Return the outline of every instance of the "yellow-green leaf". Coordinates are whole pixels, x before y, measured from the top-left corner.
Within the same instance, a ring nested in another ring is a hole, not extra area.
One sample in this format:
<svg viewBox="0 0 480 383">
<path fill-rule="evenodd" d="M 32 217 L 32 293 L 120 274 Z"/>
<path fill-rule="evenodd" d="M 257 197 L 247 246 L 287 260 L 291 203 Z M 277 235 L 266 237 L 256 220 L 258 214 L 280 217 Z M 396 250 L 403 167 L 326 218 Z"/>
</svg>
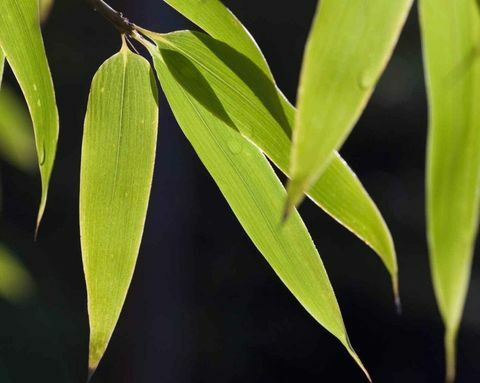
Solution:
<svg viewBox="0 0 480 383">
<path fill-rule="evenodd" d="M 199 47 L 192 52 L 185 52 L 186 58 L 199 51 L 207 60 L 200 65 L 191 60 L 201 72 L 205 72 L 205 67 L 210 67 L 210 72 L 217 73 L 220 67 L 229 66 L 228 71 L 236 72 L 236 77 L 245 77 L 241 74 L 254 72 L 257 79 L 260 78 L 267 91 L 258 93 L 252 100 L 258 104 L 257 97 L 266 96 L 276 104 L 276 108 L 268 110 L 261 106 L 263 112 L 274 113 L 282 117 L 267 116 L 259 120 L 249 119 L 255 128 L 242 129 L 246 124 L 240 124 L 240 130 L 264 152 L 287 175 L 290 167 L 291 134 L 294 121 L 295 109 L 277 88 L 278 98 L 273 94 L 276 87 L 272 74 L 258 46 L 251 35 L 234 15 L 218 0 L 166 0 L 167 3 L 198 25 L 216 39 L 229 45 L 232 49 L 225 46 L 221 49 L 224 53 L 227 49 L 233 56 L 228 61 L 220 62 L 214 50 L 209 56 L 204 52 L 221 44 L 207 45 L 201 39 L 196 42 Z M 334 158 L 318 181 L 313 185 L 308 194 L 312 201 L 365 242 L 378 254 L 391 274 L 393 284 L 396 296 L 398 291 L 396 254 L 389 230 L 376 206 L 355 174 L 336 152 Z M 240 57 L 242 65 L 231 65 L 235 57 Z M 227 110 L 230 103 L 223 102 Z M 265 125 L 261 125 L 266 119 L 270 122 Z M 269 83 L 265 77 L 269 78 L 274 83 Z M 213 84 L 218 84 L 218 80 L 213 79 Z M 280 102 L 283 111 L 277 107 Z M 222 92 L 218 95 L 221 99 Z M 238 94 L 232 96 L 238 98 Z"/>
<path fill-rule="evenodd" d="M 195 89 L 211 98 L 211 102 L 207 105 L 184 88 L 184 84 L 179 84 L 172 69 L 165 61 L 170 51 L 159 49 L 149 43 L 144 42 L 152 54 L 161 84 L 178 122 L 203 163 L 210 173 L 246 232 L 283 282 L 303 306 L 321 325 L 338 338 L 358 364 L 364 369 L 358 357 L 350 345 L 335 295 L 320 257 L 302 220 L 297 212 L 283 228 L 280 224 L 281 208 L 286 192 L 269 163 L 260 150 L 231 125 L 226 115 L 219 114 L 211 108 L 211 104 L 220 106 L 214 90 L 210 88 L 206 80 L 191 67 L 180 67 L 181 71 L 189 71 L 189 88 Z"/>
<path fill-rule="evenodd" d="M 129 51 L 125 44 L 121 51 L 103 64 L 93 79 L 86 116 L 82 151 L 80 197 L 80 222 L 82 253 L 87 287 L 90 336 L 89 370 L 92 375 L 106 349 L 120 315 L 134 271 L 145 223 L 154 167 L 157 134 L 158 116 L 157 91 L 151 67 L 145 59 Z"/>
<path fill-rule="evenodd" d="M 0 0 L 0 44 L 25 96 L 33 122 L 39 164 L 42 181 L 42 193 L 37 222 L 37 228 L 42 218 L 46 204 L 48 192 L 48 187 L 54 163 L 58 137 L 59 120 L 52 80 L 41 35 L 39 19 L 39 5 L 38 0 Z"/>
<path fill-rule="evenodd" d="M 25 171 L 30 171 L 34 168 L 36 161 L 34 138 L 31 129 L 31 121 L 26 107 L 23 100 L 18 97 L 11 89 L 4 84 L 0 90 L 0 155 L 7 160 L 13 165 Z"/>
<path fill-rule="evenodd" d="M 5 57 L 3 52 L 0 46 L 0 88 L 1 88 L 3 76 L 4 71 Z"/>
<path fill-rule="evenodd" d="M 318 6 L 306 47 L 298 94 L 291 164 L 291 179 L 287 188 L 288 192 L 287 211 L 300 203 L 304 195 L 318 179 L 334 157 L 333 151 L 339 149 L 353 128 L 366 105 L 371 94 L 391 55 L 412 4 L 413 0 L 321 0 Z"/>
<path fill-rule="evenodd" d="M 427 163 L 427 213 L 430 256 L 433 279 L 438 305 L 446 327 L 445 341 L 447 362 L 447 379 L 453 382 L 455 370 L 455 345 L 468 287 L 479 217 L 480 157 L 480 63 L 478 52 L 480 47 L 480 18 L 476 0 L 421 0 L 419 4 L 430 111 L 430 121 Z"/>
<path fill-rule="evenodd" d="M 12 303 L 21 303 L 30 297 L 34 290 L 34 285 L 33 280 L 29 272 L 25 268 L 11 253 L 6 247 L 0 244 L 0 296 Z"/>
</svg>

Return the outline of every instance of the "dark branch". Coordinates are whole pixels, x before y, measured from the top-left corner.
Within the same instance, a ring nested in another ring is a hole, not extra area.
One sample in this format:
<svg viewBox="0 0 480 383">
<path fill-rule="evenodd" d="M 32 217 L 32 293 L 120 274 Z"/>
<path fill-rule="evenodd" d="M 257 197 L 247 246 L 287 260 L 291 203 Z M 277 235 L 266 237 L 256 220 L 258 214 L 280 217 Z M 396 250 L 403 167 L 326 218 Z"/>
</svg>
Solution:
<svg viewBox="0 0 480 383">
<path fill-rule="evenodd" d="M 93 9 L 99 13 L 112 23 L 119 31 L 119 32 L 124 34 L 131 35 L 135 30 L 135 25 L 128 20 L 123 14 L 115 10 L 102 0 L 86 0 L 93 8 Z"/>
</svg>

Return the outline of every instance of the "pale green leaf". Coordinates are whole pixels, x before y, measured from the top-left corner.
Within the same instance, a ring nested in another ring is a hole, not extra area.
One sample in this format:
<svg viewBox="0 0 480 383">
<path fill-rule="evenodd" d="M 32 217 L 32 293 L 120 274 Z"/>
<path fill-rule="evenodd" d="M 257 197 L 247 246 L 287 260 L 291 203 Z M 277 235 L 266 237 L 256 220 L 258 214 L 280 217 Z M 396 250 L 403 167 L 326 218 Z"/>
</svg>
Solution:
<svg viewBox="0 0 480 383">
<path fill-rule="evenodd" d="M 476 8 L 476 0 L 421 0 L 419 3 L 430 110 L 430 122 L 427 164 L 427 206 L 428 234 L 432 274 L 438 305 L 446 327 L 445 341 L 447 356 L 447 378 L 453 382 L 455 370 L 455 343 L 467 292 L 479 217 L 480 157 L 480 63 L 479 57 L 480 16 Z"/>
<path fill-rule="evenodd" d="M 18 97 L 11 89 L 4 84 L 0 90 L 0 155 L 7 160 L 13 165 L 25 171 L 31 171 L 34 167 L 36 163 L 35 146 L 31 125 L 31 121 L 26 107 L 23 100 Z"/>
<path fill-rule="evenodd" d="M 34 290 L 34 285 L 33 280 L 30 274 L 26 269 L 12 254 L 7 248 L 0 244 L 0 296 L 12 303 L 18 304 L 24 301 L 30 297 Z"/>
<path fill-rule="evenodd" d="M 178 122 L 203 163 L 210 173 L 246 232 L 283 282 L 303 306 L 321 325 L 338 338 L 358 364 L 364 369 L 358 357 L 350 345 L 337 301 L 323 264 L 304 224 L 297 212 L 283 228 L 280 224 L 281 208 L 286 192 L 269 163 L 260 150 L 234 128 L 226 115 L 212 108 L 221 107 L 221 103 L 216 97 L 215 92 L 202 76 L 195 76 L 196 70 L 193 66 L 177 68 L 181 71 L 189 71 L 189 87 L 212 99 L 206 105 L 203 99 L 195 97 L 178 82 L 173 68 L 166 63 L 172 51 L 160 49 L 144 41 L 152 54 L 161 84 Z"/>
<path fill-rule="evenodd" d="M 104 354 L 117 322 L 133 275 L 145 223 L 154 167 L 157 134 L 158 116 L 157 91 L 151 67 L 145 59 L 133 53 L 124 45 L 121 51 L 103 64 L 93 79 L 86 116 L 82 151 L 80 197 L 80 223 L 82 252 L 87 289 L 90 327 L 90 346 L 89 367 L 91 375 Z"/>
<path fill-rule="evenodd" d="M 291 180 L 287 186 L 288 193 L 287 210 L 299 204 L 303 198 L 303 194 L 311 188 L 333 159 L 333 151 L 339 149 L 351 131 L 365 107 L 392 53 L 412 4 L 413 0 L 323 0 L 319 3 L 305 51 L 297 101 L 298 112 L 296 116 L 292 150 L 291 171 Z"/>
<path fill-rule="evenodd" d="M 267 91 L 259 92 L 252 100 L 258 105 L 258 98 L 265 97 L 276 107 L 267 111 L 263 105 L 254 113 L 269 113 L 259 120 L 249 118 L 253 128 L 240 124 L 239 129 L 264 152 L 283 172 L 288 173 L 290 167 L 291 135 L 294 120 L 295 110 L 277 88 L 278 98 L 273 94 L 275 85 L 268 82 L 266 77 L 273 81 L 273 76 L 259 48 L 249 33 L 233 14 L 218 0 L 166 0 L 167 3 L 198 25 L 216 39 L 229 45 L 233 50 L 219 44 L 206 44 L 203 40 L 194 41 L 198 46 L 194 52 L 185 52 L 186 58 L 199 51 L 204 53 L 191 62 L 201 71 L 205 72 L 201 65 L 197 65 L 199 58 L 208 60 L 202 64 L 218 74 L 218 68 L 230 66 L 222 72 L 236 72 L 234 81 L 238 84 L 238 78 L 253 73 L 256 79 L 262 79 L 257 88 L 263 85 Z M 390 232 L 376 206 L 354 173 L 336 152 L 334 158 L 318 181 L 313 185 L 308 194 L 313 201 L 336 220 L 347 228 L 369 245 L 380 257 L 391 274 L 393 284 L 396 296 L 398 291 L 396 254 Z M 216 50 L 207 55 L 205 49 L 211 50 L 218 47 L 223 52 L 228 51 L 229 60 L 220 63 Z M 218 85 L 218 81 L 207 73 L 209 80 Z M 231 102 L 222 102 L 227 110 Z M 235 65 L 231 65 L 235 58 L 241 59 Z M 238 94 L 229 94 L 230 97 L 238 98 Z M 251 104 L 245 115 L 252 112 Z M 227 80 L 232 78 L 231 74 L 226 77 Z M 272 112 L 280 117 L 273 117 Z M 218 96 L 222 98 L 223 91 Z M 281 103 L 281 109 L 277 106 Z"/>
<path fill-rule="evenodd" d="M 0 0 L 0 44 L 25 96 L 33 122 L 39 166 L 42 179 L 42 193 L 37 222 L 37 229 L 45 209 L 48 192 L 48 187 L 54 163 L 58 137 L 59 121 L 53 85 L 42 39 L 39 22 L 39 7 L 38 0 Z"/>
</svg>

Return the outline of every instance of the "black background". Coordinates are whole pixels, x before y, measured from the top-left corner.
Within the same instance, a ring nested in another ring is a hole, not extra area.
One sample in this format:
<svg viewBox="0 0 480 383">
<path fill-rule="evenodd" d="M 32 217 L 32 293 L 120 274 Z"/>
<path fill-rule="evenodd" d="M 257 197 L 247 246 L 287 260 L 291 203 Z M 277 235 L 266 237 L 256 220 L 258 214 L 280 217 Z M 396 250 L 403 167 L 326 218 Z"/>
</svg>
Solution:
<svg viewBox="0 0 480 383">
<path fill-rule="evenodd" d="M 244 233 L 216 187 L 177 126 L 162 95 L 158 151 L 154 183 L 145 234 L 134 280 L 122 315 L 109 348 L 93 382 L 181 383 L 186 382 L 367 382 L 341 345 L 312 319 L 286 290 Z M 342 152 L 380 208 L 395 238 L 399 260 L 403 315 L 396 316 L 387 273 L 373 252 L 308 201 L 300 209 L 322 256 L 340 302 L 351 340 L 376 382 L 443 382 L 442 324 L 434 300 L 429 270 L 425 236 L 424 199 L 424 164 L 427 116 L 417 12 L 414 8 L 392 60 L 369 105 Z M 59 151 L 45 220 L 37 244 L 31 240 L 40 190 L 38 177 L 30 177 L 1 162 L 4 207 L 0 227 L 0 239 L 16 252 L 34 276 L 38 290 L 32 302 L 18 308 L 0 300 L 0 382 L 85 382 L 88 342 L 88 323 L 79 239 L 78 216 L 79 167 L 83 119 L 91 79 L 101 63 L 119 49 L 120 39 L 112 27 L 81 0 L 58 1 L 43 32 L 56 87 L 61 120 Z M 226 2 L 253 34 L 263 50 L 283 91 L 294 102 L 304 44 L 317 1 L 234 0 Z M 458 382 L 479 382 L 480 325 L 479 272 L 475 269 L 459 341 Z M 127 0 L 110 2 L 141 26 L 161 32 L 194 27 L 160 0 Z M 12 73 L 7 72 L 6 81 L 13 85 Z"/>
</svg>

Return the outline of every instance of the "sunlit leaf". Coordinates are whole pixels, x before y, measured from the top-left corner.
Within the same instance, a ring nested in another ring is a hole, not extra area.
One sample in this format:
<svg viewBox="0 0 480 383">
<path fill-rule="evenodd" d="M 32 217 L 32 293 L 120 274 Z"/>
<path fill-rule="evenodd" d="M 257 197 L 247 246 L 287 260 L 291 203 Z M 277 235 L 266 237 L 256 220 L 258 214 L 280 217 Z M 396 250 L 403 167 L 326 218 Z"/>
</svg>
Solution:
<svg viewBox="0 0 480 383">
<path fill-rule="evenodd" d="M 273 94 L 275 85 L 268 82 L 268 78 L 273 81 L 273 76 L 259 48 L 249 33 L 233 14 L 218 0 L 166 0 L 167 3 L 198 25 L 216 39 L 229 45 L 232 49 L 218 43 L 207 45 L 203 39 L 192 42 L 199 46 L 192 52 L 182 49 L 185 54 L 200 71 L 215 85 L 220 84 L 203 67 L 209 67 L 211 72 L 218 74 L 220 67 L 230 66 L 222 72 L 235 72 L 235 84 L 247 74 L 252 74 L 262 81 L 256 84 L 257 89 L 264 86 L 266 90 L 258 92 L 252 100 L 257 104 L 262 101 L 257 98 L 267 98 L 275 107 L 268 110 L 262 105 L 254 113 L 268 113 L 259 120 L 249 118 L 252 128 L 246 127 L 244 123 L 239 126 L 240 131 L 252 141 L 283 171 L 288 173 L 290 167 L 291 135 L 294 120 L 295 110 L 278 89 L 278 98 Z M 319 206 L 340 223 L 346 227 L 370 246 L 381 258 L 391 274 L 396 296 L 398 291 L 396 254 L 390 232 L 376 206 L 354 173 L 336 152 L 334 158 L 321 177 L 309 191 L 309 197 Z M 208 59 L 200 65 L 191 56 L 198 51 L 203 54 L 195 59 Z M 222 59 L 227 52 L 227 58 L 220 63 L 217 50 L 223 51 Z M 226 110 L 233 102 L 222 102 Z M 230 93 L 229 97 L 238 99 L 239 95 Z M 252 104 L 244 115 L 251 113 Z M 226 92 L 220 92 L 217 97 L 221 98 Z M 205 50 L 213 50 L 209 55 Z M 225 79 L 232 79 L 231 74 Z"/>
<path fill-rule="evenodd" d="M 468 287 L 479 215 L 480 157 L 480 62 L 479 58 L 480 36 L 480 16 L 476 8 L 476 0 L 420 0 L 420 10 L 428 93 L 430 105 L 430 123 L 427 165 L 427 205 L 428 233 L 432 273 L 438 305 L 446 327 L 445 341 L 447 362 L 447 379 L 453 382 L 455 371 L 455 345 Z"/>
<path fill-rule="evenodd" d="M 358 364 L 363 368 L 362 364 L 350 345 L 337 301 L 322 262 L 306 228 L 297 212 L 283 228 L 280 224 L 281 208 L 286 192 L 269 163 L 260 150 L 248 140 L 234 127 L 229 117 L 220 110 L 221 103 L 202 75 L 192 66 L 181 66 L 179 70 L 188 72 L 190 89 L 201 93 L 206 99 L 196 97 L 177 82 L 175 70 L 167 62 L 174 51 L 159 49 L 151 44 L 144 42 L 152 54 L 161 84 L 178 122 L 203 163 L 210 173 L 246 232 L 283 282 L 303 306 L 321 325 L 338 338 Z"/>
<path fill-rule="evenodd" d="M 5 60 L 5 57 L 3 52 L 0 46 L 0 88 L 1 88 L 3 76 Z"/>
<path fill-rule="evenodd" d="M 154 168 L 158 118 L 157 91 L 151 67 L 145 59 L 133 53 L 124 45 L 121 51 L 103 64 L 93 79 L 85 123 L 82 153 L 80 197 L 80 221 L 82 250 L 88 297 L 88 308 L 90 324 L 90 345 L 89 368 L 92 375 L 106 349 L 119 317 L 134 271 L 144 227 Z"/>
<path fill-rule="evenodd" d="M 34 284 L 31 276 L 25 268 L 11 253 L 7 248 L 0 244 L 0 296 L 4 299 L 8 300 L 9 302 L 17 304 L 23 302 L 31 296 L 34 290 Z"/>
<path fill-rule="evenodd" d="M 31 121 L 26 107 L 23 100 L 18 97 L 11 89 L 4 84 L 0 90 L 0 155 L 7 160 L 13 165 L 25 171 L 31 171 L 34 167 L 36 163 L 35 146 L 31 125 Z"/>
<path fill-rule="evenodd" d="M 287 211 L 301 202 L 304 194 L 318 179 L 325 170 L 333 158 L 333 151 L 339 149 L 359 118 L 383 71 L 396 43 L 412 4 L 413 0 L 323 0 L 319 3 L 305 51 L 297 102 L 298 112 L 296 116 L 292 151 L 291 170 L 291 179 L 287 188 L 288 192 Z"/>
<path fill-rule="evenodd" d="M 42 193 L 37 222 L 37 229 L 43 215 L 47 199 L 49 182 L 53 167 L 58 137 L 58 115 L 53 85 L 42 39 L 39 23 L 39 7 L 38 0 L 0 0 L 0 44 L 25 96 L 33 122 L 39 166 L 42 179 Z"/>
</svg>

